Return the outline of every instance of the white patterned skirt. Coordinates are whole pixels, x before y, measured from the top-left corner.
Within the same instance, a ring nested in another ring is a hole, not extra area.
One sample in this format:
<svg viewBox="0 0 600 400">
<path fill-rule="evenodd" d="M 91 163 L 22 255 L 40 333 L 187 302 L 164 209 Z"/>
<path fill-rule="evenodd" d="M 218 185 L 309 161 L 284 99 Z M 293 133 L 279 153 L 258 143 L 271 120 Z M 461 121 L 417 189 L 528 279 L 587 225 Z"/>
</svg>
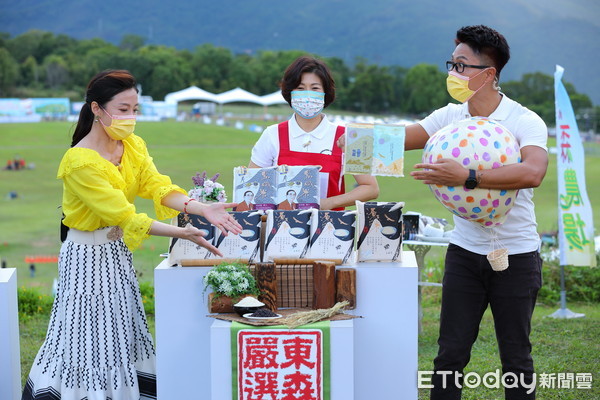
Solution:
<svg viewBox="0 0 600 400">
<path fill-rule="evenodd" d="M 80 244 L 67 239 L 62 245 L 59 258 L 59 283 L 45 340 L 35 359 L 21 399 L 104 400 L 156 399 L 155 354 L 152 338 L 149 332 L 130 252 L 121 239 L 98 245 Z"/>
</svg>

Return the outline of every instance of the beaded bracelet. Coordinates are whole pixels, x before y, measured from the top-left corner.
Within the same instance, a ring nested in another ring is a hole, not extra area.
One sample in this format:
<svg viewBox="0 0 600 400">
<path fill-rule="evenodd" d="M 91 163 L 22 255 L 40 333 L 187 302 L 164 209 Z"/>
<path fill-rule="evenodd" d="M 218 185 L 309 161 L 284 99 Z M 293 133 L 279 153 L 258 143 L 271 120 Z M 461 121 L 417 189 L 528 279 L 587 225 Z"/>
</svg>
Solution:
<svg viewBox="0 0 600 400">
<path fill-rule="evenodd" d="M 195 200 L 194 198 L 190 198 L 188 201 L 184 202 L 184 206 L 183 211 L 186 215 L 187 213 L 187 208 L 188 204 L 192 201 L 196 201 Z"/>
<path fill-rule="evenodd" d="M 477 185 L 481 184 L 483 176 L 484 173 L 482 171 L 478 171 L 476 181 L 477 179 Z"/>
</svg>

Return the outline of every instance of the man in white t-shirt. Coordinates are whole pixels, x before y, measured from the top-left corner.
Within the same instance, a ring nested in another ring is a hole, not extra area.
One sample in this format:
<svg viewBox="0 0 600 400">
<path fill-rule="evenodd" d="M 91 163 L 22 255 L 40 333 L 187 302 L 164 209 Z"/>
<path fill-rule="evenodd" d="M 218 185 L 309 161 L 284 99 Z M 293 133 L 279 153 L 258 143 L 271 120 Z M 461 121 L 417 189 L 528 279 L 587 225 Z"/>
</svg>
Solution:
<svg viewBox="0 0 600 400">
<path fill-rule="evenodd" d="M 475 116 L 482 116 L 498 122 L 513 134 L 520 146 L 522 162 L 493 169 L 477 171 L 467 169 L 454 160 L 442 159 L 433 164 L 417 164 L 411 175 L 426 184 L 474 188 L 519 190 L 515 203 L 504 224 L 494 229 L 498 239 L 509 249 L 509 268 L 501 272 L 493 271 L 485 256 L 489 251 L 491 238 L 473 222 L 454 216 L 455 229 L 451 237 L 446 257 L 443 286 L 438 355 L 434 360 L 431 399 L 460 399 L 462 382 L 461 375 L 470 358 L 471 348 L 477 337 L 482 316 L 489 304 L 493 314 L 503 373 L 514 373 L 519 382 L 507 381 L 506 399 L 535 399 L 535 389 L 531 384 L 534 370 L 529 338 L 531 318 L 541 283 L 541 259 L 538 252 L 540 244 L 532 199 L 533 189 L 541 184 L 547 169 L 547 127 L 538 115 L 505 96 L 498 86 L 500 72 L 510 57 L 509 47 L 504 37 L 493 29 L 482 25 L 464 27 L 457 31 L 456 47 L 447 66 L 449 72 L 447 83 L 449 94 L 463 104 L 450 104 L 436 111 L 418 123 L 406 128 L 406 149 L 423 149 L 430 136 L 451 123 Z M 475 371 L 482 376 L 489 371 Z"/>
</svg>

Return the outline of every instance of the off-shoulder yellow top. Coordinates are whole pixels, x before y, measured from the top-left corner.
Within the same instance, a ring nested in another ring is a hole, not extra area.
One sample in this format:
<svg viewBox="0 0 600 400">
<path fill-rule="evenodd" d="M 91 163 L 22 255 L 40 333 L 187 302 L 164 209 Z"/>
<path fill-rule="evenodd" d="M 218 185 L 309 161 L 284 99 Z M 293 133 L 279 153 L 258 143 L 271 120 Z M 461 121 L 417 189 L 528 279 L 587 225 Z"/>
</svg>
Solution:
<svg viewBox="0 0 600 400">
<path fill-rule="evenodd" d="M 153 219 L 144 213 L 137 213 L 133 203 L 136 196 L 153 200 L 157 219 L 161 220 L 176 216 L 178 212 L 161 204 L 162 199 L 175 190 L 187 195 L 185 190 L 172 183 L 170 178 L 158 172 L 142 138 L 133 134 L 123 140 L 124 150 L 120 167 L 116 166 L 92 149 L 75 147 L 67 150 L 59 166 L 57 178 L 63 180 L 63 192 L 62 209 L 65 216 L 63 223 L 69 227 L 84 231 L 91 231 L 108 226 L 120 226 L 124 232 L 124 242 L 131 251 L 135 250 L 147 236 Z"/>
</svg>

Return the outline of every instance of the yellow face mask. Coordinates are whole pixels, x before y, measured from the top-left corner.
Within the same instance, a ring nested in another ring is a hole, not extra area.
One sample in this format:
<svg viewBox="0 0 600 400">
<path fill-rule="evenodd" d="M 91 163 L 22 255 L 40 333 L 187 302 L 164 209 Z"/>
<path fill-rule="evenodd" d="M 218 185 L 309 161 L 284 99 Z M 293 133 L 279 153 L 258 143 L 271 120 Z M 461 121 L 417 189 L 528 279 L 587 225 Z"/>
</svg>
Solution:
<svg viewBox="0 0 600 400">
<path fill-rule="evenodd" d="M 451 97 L 460 102 L 463 103 L 467 101 L 477 93 L 485 84 L 485 82 L 476 90 L 471 90 L 469 87 L 469 81 L 475 78 L 485 71 L 485 69 L 473 77 L 464 76 L 454 71 L 449 71 L 446 83 L 447 85 L 447 90 Z"/>
<path fill-rule="evenodd" d="M 136 114 L 128 115 L 111 115 L 105 110 L 101 106 L 101 108 L 112 120 L 110 125 L 105 125 L 102 121 L 102 119 L 98 119 L 103 126 L 106 132 L 112 139 L 117 140 L 123 140 L 132 134 L 134 131 L 136 123 Z"/>
</svg>

